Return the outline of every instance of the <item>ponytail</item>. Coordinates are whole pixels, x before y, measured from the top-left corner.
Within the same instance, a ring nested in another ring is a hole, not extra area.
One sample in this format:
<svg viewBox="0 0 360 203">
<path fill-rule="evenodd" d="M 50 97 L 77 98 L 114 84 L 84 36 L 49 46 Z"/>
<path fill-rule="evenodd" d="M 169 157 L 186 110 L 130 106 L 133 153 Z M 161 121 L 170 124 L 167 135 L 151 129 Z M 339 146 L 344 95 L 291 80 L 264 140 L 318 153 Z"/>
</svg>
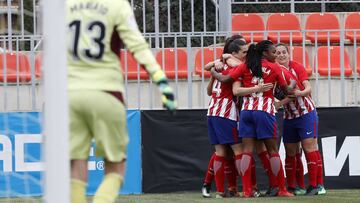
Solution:
<svg viewBox="0 0 360 203">
<path fill-rule="evenodd" d="M 253 76 L 260 78 L 262 78 L 262 66 L 261 64 L 262 54 L 258 54 L 258 51 L 256 50 L 256 46 L 255 44 L 252 44 L 248 47 L 248 51 L 246 57 L 246 61 L 245 63 L 247 67 L 251 70 Z"/>
<path fill-rule="evenodd" d="M 256 44 L 252 44 L 249 46 L 246 58 L 246 62 L 245 63 L 247 67 L 251 70 L 253 76 L 260 78 L 262 78 L 262 63 L 263 53 L 264 51 L 268 51 L 269 47 L 274 44 L 270 41 L 268 40 L 264 40 Z"/>
</svg>

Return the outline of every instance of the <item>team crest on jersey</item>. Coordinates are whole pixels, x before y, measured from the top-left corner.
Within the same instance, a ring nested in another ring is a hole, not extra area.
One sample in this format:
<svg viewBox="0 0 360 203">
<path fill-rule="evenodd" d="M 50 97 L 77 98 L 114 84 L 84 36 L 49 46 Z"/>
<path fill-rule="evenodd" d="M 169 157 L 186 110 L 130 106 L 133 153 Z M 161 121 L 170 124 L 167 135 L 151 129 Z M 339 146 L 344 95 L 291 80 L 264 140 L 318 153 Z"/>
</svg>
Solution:
<svg viewBox="0 0 360 203">
<path fill-rule="evenodd" d="M 262 67 L 262 72 L 268 74 L 266 75 L 270 75 L 271 70 L 266 68 L 267 67 Z"/>
</svg>

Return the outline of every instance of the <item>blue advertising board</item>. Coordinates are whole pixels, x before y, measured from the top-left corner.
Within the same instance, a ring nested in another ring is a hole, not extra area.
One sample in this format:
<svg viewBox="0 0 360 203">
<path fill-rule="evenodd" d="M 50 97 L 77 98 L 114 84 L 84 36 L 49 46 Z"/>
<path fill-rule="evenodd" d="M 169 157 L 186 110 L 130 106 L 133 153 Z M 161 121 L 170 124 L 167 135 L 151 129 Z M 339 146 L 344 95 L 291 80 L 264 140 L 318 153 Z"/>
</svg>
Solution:
<svg viewBox="0 0 360 203">
<path fill-rule="evenodd" d="M 38 112 L 18 112 L 14 113 L 0 113 L 0 197 L 40 196 L 43 195 L 43 183 L 42 179 L 44 166 L 42 160 L 41 152 L 43 139 L 41 133 L 41 114 Z M 127 113 L 127 118 L 130 141 L 128 147 L 128 155 L 126 173 L 123 187 L 120 194 L 141 194 L 141 148 L 140 111 L 130 110 Z M 90 195 L 94 194 L 103 177 L 103 162 L 101 159 L 94 157 L 94 150 L 95 146 L 93 146 L 90 152 L 89 165 L 89 180 L 87 193 Z"/>
</svg>

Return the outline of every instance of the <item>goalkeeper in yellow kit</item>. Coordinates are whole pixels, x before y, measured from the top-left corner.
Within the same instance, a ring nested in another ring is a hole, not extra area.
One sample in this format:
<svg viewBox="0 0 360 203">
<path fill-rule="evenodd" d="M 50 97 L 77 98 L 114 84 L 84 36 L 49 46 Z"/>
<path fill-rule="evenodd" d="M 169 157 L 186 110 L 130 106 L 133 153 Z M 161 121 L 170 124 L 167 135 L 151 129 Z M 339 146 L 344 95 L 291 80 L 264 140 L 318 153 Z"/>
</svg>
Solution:
<svg viewBox="0 0 360 203">
<path fill-rule="evenodd" d="M 123 97 L 124 88 L 119 56 L 121 42 L 123 42 L 136 59 L 146 70 L 150 75 L 153 81 L 158 85 L 161 92 L 163 105 L 169 110 L 175 110 L 177 105 L 174 99 L 173 91 L 168 84 L 166 76 L 157 63 L 144 39 L 138 29 L 133 12 L 127 0 L 67 0 L 66 5 L 68 31 L 67 38 L 68 46 L 67 50 L 70 117 L 70 146 L 71 168 L 71 197 L 72 203 L 86 203 L 87 163 L 92 138 L 96 143 L 96 155 L 104 157 L 105 165 L 105 176 L 94 197 L 93 203 L 114 202 L 123 181 L 125 166 L 128 137 L 126 126 L 126 112 Z"/>
</svg>

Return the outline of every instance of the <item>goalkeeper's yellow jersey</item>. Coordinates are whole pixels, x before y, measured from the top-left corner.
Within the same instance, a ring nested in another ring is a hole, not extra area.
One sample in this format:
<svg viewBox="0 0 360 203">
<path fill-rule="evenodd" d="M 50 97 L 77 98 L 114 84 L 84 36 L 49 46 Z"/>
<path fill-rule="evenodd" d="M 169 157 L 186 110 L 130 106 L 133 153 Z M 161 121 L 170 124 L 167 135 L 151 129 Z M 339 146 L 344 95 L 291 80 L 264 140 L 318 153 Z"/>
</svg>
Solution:
<svg viewBox="0 0 360 203">
<path fill-rule="evenodd" d="M 137 61 L 145 67 L 148 72 L 152 75 L 160 68 L 149 48 L 147 43 L 138 29 L 131 6 L 127 0 L 67 0 L 66 5 L 68 31 L 67 36 L 68 81 L 70 90 L 87 89 L 91 90 L 124 91 L 123 77 L 120 65 L 119 50 L 122 41 L 128 49 L 134 56 Z"/>
</svg>

